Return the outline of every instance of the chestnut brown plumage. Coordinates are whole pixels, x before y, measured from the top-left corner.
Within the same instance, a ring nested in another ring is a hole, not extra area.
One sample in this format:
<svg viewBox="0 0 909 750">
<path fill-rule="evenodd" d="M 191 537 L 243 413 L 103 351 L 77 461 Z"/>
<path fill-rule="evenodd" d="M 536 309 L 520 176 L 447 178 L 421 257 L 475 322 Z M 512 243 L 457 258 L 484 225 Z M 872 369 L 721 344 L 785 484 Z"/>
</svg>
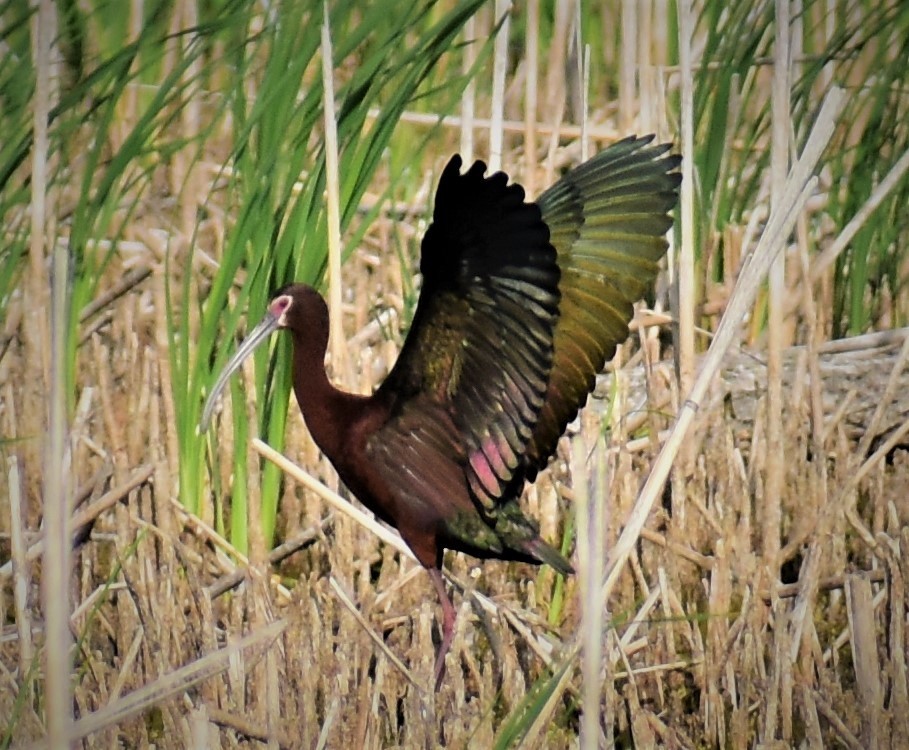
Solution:
<svg viewBox="0 0 909 750">
<path fill-rule="evenodd" d="M 486 165 L 478 161 L 462 175 L 460 157 L 453 156 L 440 177 L 432 221 L 421 246 L 422 289 L 411 327 L 396 364 L 382 385 L 369 397 L 344 393 L 330 384 L 324 365 L 329 329 L 327 304 L 309 285 L 291 284 L 275 293 L 264 319 L 240 346 L 211 391 L 201 422 L 206 427 L 220 391 L 245 357 L 273 331 L 286 327 L 293 338 L 293 379 L 295 395 L 312 436 L 350 491 L 381 519 L 396 528 L 430 575 L 443 607 L 442 639 L 435 667 L 438 681 L 453 634 L 455 613 L 441 576 L 442 554 L 447 547 L 479 557 L 549 564 L 564 575 L 573 572 L 569 561 L 539 537 L 538 526 L 518 507 L 522 489 L 549 460 L 567 424 L 574 418 L 594 385 L 595 377 L 627 334 L 633 304 L 651 285 L 667 245 L 664 236 L 672 224 L 669 214 L 677 199 L 679 158 L 669 154 L 669 147 L 633 137 L 617 143 L 566 174 L 534 203 L 525 201 L 524 190 L 501 173 L 485 177 Z"/>
</svg>

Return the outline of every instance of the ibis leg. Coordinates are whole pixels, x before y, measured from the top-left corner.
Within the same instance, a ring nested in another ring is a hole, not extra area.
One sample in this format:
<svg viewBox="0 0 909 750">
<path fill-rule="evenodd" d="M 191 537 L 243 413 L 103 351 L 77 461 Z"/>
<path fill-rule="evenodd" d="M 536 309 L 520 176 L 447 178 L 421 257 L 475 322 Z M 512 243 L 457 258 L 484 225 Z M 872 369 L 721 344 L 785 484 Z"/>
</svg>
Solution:
<svg viewBox="0 0 909 750">
<path fill-rule="evenodd" d="M 442 639 L 437 653 L 434 671 L 435 690 L 439 689 L 444 672 L 445 664 L 445 656 L 450 648 L 454 633 L 454 628 L 456 617 L 456 611 L 447 593 L 441 570 L 437 568 L 429 568 L 428 572 L 438 594 L 442 608 L 443 617 L 442 626 Z"/>
</svg>

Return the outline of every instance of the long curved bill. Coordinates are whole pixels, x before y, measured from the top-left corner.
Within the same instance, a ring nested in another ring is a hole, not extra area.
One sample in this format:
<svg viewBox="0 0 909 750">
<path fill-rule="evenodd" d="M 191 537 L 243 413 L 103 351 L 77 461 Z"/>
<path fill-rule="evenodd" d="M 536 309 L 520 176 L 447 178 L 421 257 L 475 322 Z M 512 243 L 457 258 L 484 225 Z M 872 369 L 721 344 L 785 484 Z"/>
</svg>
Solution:
<svg viewBox="0 0 909 750">
<path fill-rule="evenodd" d="M 206 431 L 210 425 L 212 415 L 221 393 L 226 386 L 230 378 L 248 356 L 275 331 L 279 329 L 279 319 L 269 311 L 262 320 L 241 343 L 237 351 L 222 370 L 206 401 L 200 422 L 200 432 Z"/>
</svg>

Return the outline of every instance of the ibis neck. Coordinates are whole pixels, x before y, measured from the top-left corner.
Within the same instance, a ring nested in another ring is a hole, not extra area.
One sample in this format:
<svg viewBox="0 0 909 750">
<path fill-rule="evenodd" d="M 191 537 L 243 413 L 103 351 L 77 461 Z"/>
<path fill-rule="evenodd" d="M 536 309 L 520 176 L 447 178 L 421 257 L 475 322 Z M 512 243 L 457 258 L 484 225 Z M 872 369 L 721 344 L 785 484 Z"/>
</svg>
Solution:
<svg viewBox="0 0 909 750">
<path fill-rule="evenodd" d="M 354 406 L 362 397 L 344 392 L 334 387 L 329 380 L 324 363 L 327 346 L 327 336 L 307 335 L 293 330 L 293 381 L 295 394 L 306 424 L 316 443 L 328 457 L 334 459 L 343 448 L 342 441 L 344 432 L 351 422 Z"/>
</svg>

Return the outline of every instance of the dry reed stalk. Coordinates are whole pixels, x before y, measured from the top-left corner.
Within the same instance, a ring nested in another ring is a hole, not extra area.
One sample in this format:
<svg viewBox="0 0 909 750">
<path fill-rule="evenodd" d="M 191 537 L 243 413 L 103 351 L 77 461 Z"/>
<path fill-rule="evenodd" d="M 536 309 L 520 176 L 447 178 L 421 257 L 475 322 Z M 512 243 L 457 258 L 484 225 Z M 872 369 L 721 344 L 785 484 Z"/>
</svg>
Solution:
<svg viewBox="0 0 909 750">
<path fill-rule="evenodd" d="M 840 741 L 851 750 L 868 750 L 865 747 L 842 720 L 838 714 L 837 710 L 827 702 L 827 700 L 817 691 L 812 691 L 812 695 L 816 706 L 821 715 L 828 721 L 835 731 Z"/>
<path fill-rule="evenodd" d="M 189 35 L 179 33 L 184 29 L 196 29 L 199 25 L 198 3 L 182 3 L 180 8 L 173 16 L 174 51 L 180 59 L 188 57 L 191 61 L 180 76 L 186 87 L 186 93 L 180 115 L 180 127 L 184 138 L 190 143 L 198 137 L 203 128 L 202 102 L 205 93 L 193 83 L 200 81 L 204 73 L 202 58 L 189 54 L 190 45 L 198 41 L 198 34 Z M 198 211 L 204 199 L 201 170 L 199 161 L 190 157 L 182 148 L 174 157 L 172 178 L 174 195 L 180 195 L 180 230 L 183 237 L 190 238 L 195 234 Z M 183 252 L 188 251 L 188 244 L 181 243 Z M 196 308 L 191 308 L 192 314 L 196 315 Z"/>
<path fill-rule="evenodd" d="M 582 116 L 581 123 L 581 132 L 580 141 L 581 145 L 580 160 L 582 163 L 588 159 L 590 155 L 590 147 L 588 135 L 589 105 L 590 69 L 590 45 L 585 45 L 584 50 L 583 61 L 581 65 L 581 72 L 579 77 L 581 82 L 581 112 Z M 579 31 L 578 40 L 579 47 L 581 42 Z M 580 20 L 577 27 L 580 29 Z"/>
<path fill-rule="evenodd" d="M 494 44 L 490 123 L 489 136 L 489 170 L 496 173 L 502 169 L 502 159 L 504 147 L 504 132 L 502 126 L 505 116 L 505 81 L 508 65 L 508 41 L 512 7 L 511 0 L 495 0 L 494 8 L 495 23 L 500 25 L 497 31 Z"/>
<path fill-rule="evenodd" d="M 879 534 L 880 549 L 888 568 L 888 593 L 890 616 L 888 646 L 889 665 L 887 670 L 891 684 L 889 699 L 889 710 L 891 725 L 892 748 L 909 746 L 909 669 L 907 669 L 907 648 L 905 615 L 907 602 L 905 585 L 907 572 L 905 551 L 909 542 L 909 532 L 904 528 L 897 538 L 891 538 L 883 534 Z"/>
<path fill-rule="evenodd" d="M 825 650 L 821 656 L 820 662 L 829 667 L 835 666 L 839 658 L 838 652 L 843 649 L 849 644 L 850 634 L 847 624 L 833 641 L 832 645 Z M 872 607 L 876 609 L 880 608 L 883 604 L 887 596 L 887 591 L 881 588 L 874 596 L 872 600 Z"/>
<path fill-rule="evenodd" d="M 216 562 L 224 574 L 205 589 L 209 599 L 213 599 L 242 583 L 245 578 L 255 576 L 255 568 L 264 569 L 266 565 L 275 565 L 304 546 L 316 539 L 330 519 L 326 518 L 315 526 L 308 529 L 299 536 L 287 541 L 276 547 L 268 554 L 267 561 L 258 562 L 253 558 L 245 555 L 220 534 L 199 518 L 189 512 L 176 500 L 171 499 L 171 512 L 178 515 L 189 529 L 200 538 L 212 544 L 220 554 L 216 554 Z M 286 602 L 293 600 L 290 592 L 278 581 L 272 585 L 276 593 Z"/>
<path fill-rule="evenodd" d="M 641 132 L 654 132 L 656 124 L 654 97 L 656 88 L 655 79 L 655 70 L 653 57 L 654 47 L 654 33 L 653 2 L 639 2 L 637 6 L 637 28 L 638 34 L 635 41 L 637 84 L 637 100 L 638 116 L 635 125 L 635 129 Z"/>
<path fill-rule="evenodd" d="M 878 657 L 877 630 L 872 602 L 873 594 L 870 582 L 858 574 L 846 577 L 846 609 L 848 617 L 851 646 L 856 679 L 856 695 L 859 703 L 862 720 L 862 743 L 869 750 L 878 750 L 882 736 L 887 734 L 887 722 L 883 711 L 882 676 Z"/>
<path fill-rule="evenodd" d="M 695 18 L 691 0 L 681 0 L 678 6 L 680 82 L 680 129 L 682 162 L 681 167 L 682 179 L 679 189 L 679 205 L 678 210 L 680 243 L 677 256 L 670 250 L 667 261 L 670 287 L 670 304 L 675 317 L 671 324 L 676 351 L 677 383 L 670 388 L 673 394 L 688 393 L 694 381 L 696 363 L 695 354 L 695 308 L 698 298 L 695 281 L 696 258 L 695 245 L 695 165 L 693 104 L 694 90 L 694 64 L 692 46 L 695 30 Z M 675 528 L 684 529 L 689 494 L 685 489 L 686 477 L 690 474 L 694 456 L 693 448 L 687 449 L 683 446 L 670 479 L 672 488 L 672 516 L 681 522 L 669 530 L 670 538 Z M 671 407 L 674 414 L 678 412 L 677 394 Z"/>
<path fill-rule="evenodd" d="M 809 380 L 809 403 L 811 443 L 815 456 L 825 455 L 825 417 L 823 393 L 823 383 L 820 364 L 820 350 L 823 345 L 823 330 L 818 318 L 813 289 L 809 276 L 810 259 L 807 217 L 802 213 L 797 224 L 797 240 L 800 277 L 803 283 L 801 298 L 802 307 L 807 333 L 807 344 L 806 351 Z M 815 516 L 828 505 L 828 470 L 826 461 L 813 461 L 816 486 L 811 498 L 815 508 Z M 791 540 L 783 549 L 781 560 L 789 559 Z"/>
<path fill-rule="evenodd" d="M 711 658 L 705 665 L 707 692 L 705 724 L 709 727 L 708 732 L 718 746 L 725 747 L 727 743 L 727 727 L 721 686 L 725 663 L 722 657 L 729 635 L 729 625 L 726 614 L 732 611 L 731 601 L 733 586 L 732 580 L 733 574 L 725 541 L 730 535 L 724 533 L 717 540 L 715 546 L 714 563 L 710 574 L 707 612 L 714 614 L 707 620 L 706 647 Z"/>
<path fill-rule="evenodd" d="M 783 434 L 782 415 L 782 352 L 784 345 L 783 316 L 786 293 L 786 253 L 778 252 L 771 262 L 768 274 L 767 331 L 767 464 L 765 478 L 766 491 L 762 522 L 763 556 L 770 577 L 775 578 L 778 574 L 782 513 L 780 498 L 784 480 Z M 772 130 L 771 134 L 770 199 L 770 211 L 780 211 L 789 167 L 789 145 L 791 124 L 790 99 L 790 37 L 788 0 L 776 0 L 774 22 L 774 60 L 771 99 Z"/>
<path fill-rule="evenodd" d="M 46 259 L 53 256 L 53 247 L 48 248 L 48 243 L 55 235 L 52 230 L 53 196 L 48 190 L 49 150 L 48 119 L 56 92 L 56 67 L 52 60 L 53 43 L 56 37 L 56 15 L 53 5 L 45 0 L 39 0 L 36 13 L 32 15 L 30 27 L 35 78 L 33 102 L 33 146 L 30 153 L 31 160 L 29 260 L 31 312 L 28 316 L 32 335 L 24 336 L 30 362 L 38 364 L 39 385 L 49 394 L 51 374 L 50 322 L 43 313 L 47 309 L 50 296 L 47 282 Z"/>
<path fill-rule="evenodd" d="M 474 139 L 475 117 L 476 87 L 475 79 L 471 76 L 462 94 L 460 108 L 461 114 L 456 123 L 448 125 L 460 128 L 460 153 L 465 163 L 470 165 L 474 160 Z M 467 75 L 476 61 L 477 29 L 477 15 L 472 15 L 465 24 L 463 31 L 465 43 L 462 59 L 462 74 Z"/>
<path fill-rule="evenodd" d="M 603 631 L 605 613 L 598 596 L 605 555 L 603 489 L 599 486 L 591 494 L 588 461 L 592 453 L 583 437 L 579 435 L 571 440 L 571 473 L 573 481 L 577 535 L 578 583 L 581 594 L 581 621 L 580 630 L 582 682 L 581 687 L 581 700 L 583 709 L 580 732 L 580 747 L 587 750 L 598 746 L 600 716 L 600 697 L 602 693 Z"/>
<path fill-rule="evenodd" d="M 145 24 L 145 7 L 144 0 L 130 0 L 126 23 L 127 33 L 123 45 L 136 43 L 141 39 L 143 28 Z M 138 121 L 139 113 L 139 86 L 127 86 L 123 93 L 122 120 L 127 123 L 134 123 Z M 137 65 L 137 61 L 132 61 L 133 68 Z"/>
<path fill-rule="evenodd" d="M 325 152 L 329 292 L 330 326 L 331 358 L 333 374 L 344 385 L 352 385 L 351 363 L 344 333 L 342 309 L 342 245 L 340 223 L 339 146 L 338 142 L 333 73 L 333 58 L 329 7 L 328 0 L 324 0 L 321 39 L 322 78 L 323 88 L 323 116 L 325 136 L 324 147 Z"/>
<path fill-rule="evenodd" d="M 70 536 L 71 489 L 69 480 L 71 449 L 69 428 L 66 414 L 67 382 L 65 366 L 69 325 L 69 252 L 65 245 L 57 241 L 52 219 L 54 207 L 49 187 L 49 150 L 48 127 L 51 105 L 56 100 L 57 70 L 53 62 L 57 25 L 56 8 L 51 0 L 41 0 L 32 21 L 32 46 L 36 75 L 33 118 L 34 144 L 31 153 L 31 235 L 30 254 L 36 295 L 32 298 L 40 317 L 49 309 L 50 339 L 38 354 L 45 365 L 46 394 L 49 404 L 43 463 L 44 480 L 42 506 L 48 547 L 42 571 L 42 601 L 45 620 L 45 669 L 44 678 L 45 718 L 49 746 L 57 748 L 69 747 L 73 714 L 71 635 L 69 628 L 71 552 Z M 43 283 L 45 256 L 52 261 L 52 288 L 49 307 L 42 304 L 47 298 L 47 287 Z"/>
<path fill-rule="evenodd" d="M 569 0 L 556 0 L 554 12 L 553 27 L 547 61 L 546 92 L 545 103 L 546 111 L 550 113 L 548 124 L 549 141 L 543 183 L 549 185 L 554 182 L 555 170 L 555 155 L 559 142 L 566 105 L 565 61 L 567 60 L 572 15 Z"/>
<path fill-rule="evenodd" d="M 636 83 L 638 69 L 636 55 L 638 47 L 637 43 L 627 43 L 622 45 L 620 62 L 619 81 L 619 121 L 621 130 L 627 132 L 634 129 L 636 106 L 638 101 Z M 635 0 L 622 0 L 621 11 L 622 39 L 638 41 L 638 10 L 641 4 Z"/>
<path fill-rule="evenodd" d="M 540 13 L 539 0 L 528 0 L 526 9 L 525 32 L 525 55 L 524 140 L 523 146 L 524 154 L 524 186 L 529 196 L 536 196 L 538 192 L 537 181 L 538 166 L 537 157 L 538 113 L 539 57 L 539 41 Z"/>
<path fill-rule="evenodd" d="M 154 346 L 139 350 L 134 350 L 135 359 L 145 353 L 144 362 L 145 387 L 130 395 L 140 401 L 132 404 L 140 414 L 152 411 L 150 426 L 154 429 L 156 439 L 148 444 L 154 447 L 152 456 L 155 468 L 155 484 L 161 494 L 156 493 L 156 500 L 160 498 L 160 518 L 165 519 L 170 517 L 169 510 L 164 507 L 170 494 L 177 496 L 179 472 L 173 468 L 179 466 L 179 449 L 177 431 L 173 429 L 161 429 L 161 421 L 165 425 L 177 425 L 177 408 L 172 387 L 160 387 L 173 381 L 169 352 L 167 309 L 168 290 L 164 264 L 157 264 L 151 281 L 155 323 Z M 214 514 L 209 493 L 202 493 L 197 510 L 201 517 L 212 518 Z M 156 410 L 141 409 L 142 399 L 149 398 L 152 393 L 159 394 L 160 404 Z M 136 431 L 129 431 L 125 439 L 136 435 Z"/>
<path fill-rule="evenodd" d="M 669 260 L 670 271 L 676 292 L 673 307 L 676 317 L 678 347 L 679 387 L 683 393 L 689 392 L 694 380 L 695 364 L 695 305 L 697 300 L 694 277 L 695 267 L 694 160 L 695 162 L 693 101 L 694 91 L 694 62 L 692 56 L 692 45 L 695 21 L 691 0 L 680 0 L 678 7 L 680 79 L 680 118 L 682 162 L 681 166 L 682 180 L 679 191 L 679 220 L 681 235 L 677 264 Z"/>
<path fill-rule="evenodd" d="M 277 730 L 272 727 L 262 727 L 230 712 L 202 705 L 199 709 L 199 713 L 204 713 L 206 722 L 230 729 L 251 740 L 267 743 L 273 747 L 292 748 L 296 746 L 295 739 L 287 731 Z M 211 738 L 207 744 L 196 747 L 211 747 Z M 212 741 L 217 742 L 219 738 L 216 732 Z"/>
<path fill-rule="evenodd" d="M 805 741 L 809 750 L 823 750 L 824 744 L 818 713 L 817 706 L 810 688 L 804 684 L 799 685 L 799 712 L 805 723 Z"/>
<path fill-rule="evenodd" d="M 79 319 L 80 323 L 84 323 L 90 318 L 112 304 L 126 294 L 142 284 L 152 273 L 152 268 L 146 265 L 130 269 L 110 287 L 102 291 L 80 311 Z"/>
<path fill-rule="evenodd" d="M 276 567 L 289 556 L 309 545 L 318 537 L 333 520 L 333 514 L 330 513 L 320 524 L 315 527 L 307 529 L 298 535 L 272 549 L 268 556 L 268 566 Z M 240 585 L 247 575 L 246 568 L 238 568 L 226 574 L 206 587 L 206 593 L 210 599 L 214 599 L 226 592 Z M 282 585 L 277 590 L 284 594 L 286 600 L 290 602 L 291 598 Z"/>
</svg>

